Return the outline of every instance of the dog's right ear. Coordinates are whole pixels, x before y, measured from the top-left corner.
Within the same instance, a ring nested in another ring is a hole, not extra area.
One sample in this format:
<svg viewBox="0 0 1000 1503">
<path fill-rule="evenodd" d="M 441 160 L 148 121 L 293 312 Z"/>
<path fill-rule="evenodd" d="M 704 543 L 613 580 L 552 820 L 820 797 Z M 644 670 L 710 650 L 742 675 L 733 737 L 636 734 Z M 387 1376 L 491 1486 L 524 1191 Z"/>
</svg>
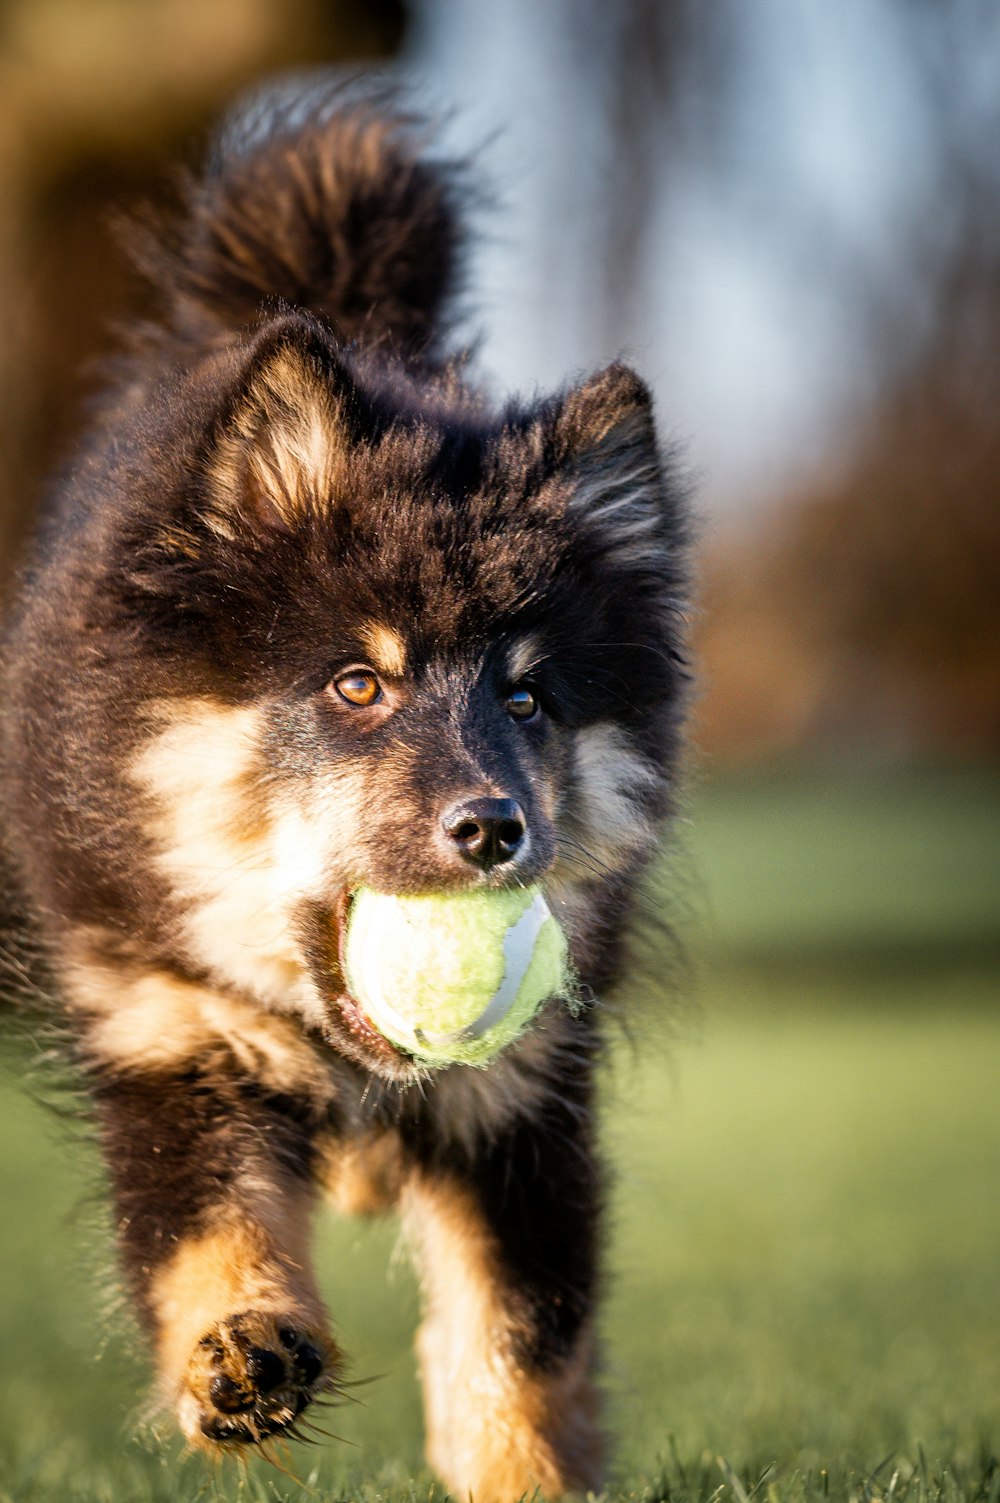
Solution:
<svg viewBox="0 0 1000 1503">
<path fill-rule="evenodd" d="M 215 426 L 204 497 L 204 520 L 217 534 L 230 539 L 248 534 L 291 533 L 311 513 L 327 508 L 343 488 L 345 458 L 357 425 L 357 395 L 349 374 L 319 329 L 292 314 L 264 331 L 250 349 L 246 365 Z"/>
<path fill-rule="evenodd" d="M 631 368 L 616 362 L 558 398 L 544 415 L 542 428 L 548 472 L 560 482 L 556 490 L 565 513 L 609 560 L 630 565 L 651 563 L 659 569 L 665 552 L 672 546 L 671 493 L 655 432 L 652 398 L 648 387 Z"/>
</svg>

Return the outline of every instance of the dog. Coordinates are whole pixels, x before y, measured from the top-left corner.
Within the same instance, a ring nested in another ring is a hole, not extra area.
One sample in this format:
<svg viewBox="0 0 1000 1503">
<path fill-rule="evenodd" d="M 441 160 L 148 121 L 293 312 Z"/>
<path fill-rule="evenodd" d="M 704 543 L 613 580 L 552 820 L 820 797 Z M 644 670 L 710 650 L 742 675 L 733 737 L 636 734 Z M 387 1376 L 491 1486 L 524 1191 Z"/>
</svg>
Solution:
<svg viewBox="0 0 1000 1503">
<path fill-rule="evenodd" d="M 3 827 L 19 893 L 44 948 L 74 1068 L 86 1088 L 109 1176 L 125 1286 L 154 1352 L 159 1392 L 193 1447 L 239 1451 L 292 1432 L 312 1400 L 336 1392 L 345 1368 L 309 1263 L 309 1222 L 321 1192 L 345 1211 L 399 1210 L 422 1280 L 421 1366 L 430 1463 L 455 1494 L 506 1503 L 537 1487 L 547 1496 L 600 1487 L 604 1458 L 594 1319 L 601 1286 L 604 1182 L 595 1121 L 595 1074 L 605 1026 L 599 1000 L 621 972 L 640 878 L 673 811 L 687 695 L 687 502 L 674 459 L 659 446 L 648 388 L 621 363 L 546 397 L 495 404 L 477 388 L 452 334 L 465 261 L 465 168 L 441 159 L 423 126 L 383 89 L 315 80 L 265 89 L 224 123 L 202 175 L 183 178 L 173 219 L 134 227 L 131 248 L 157 306 L 128 330 L 78 457 L 59 482 L 8 626 L 3 675 Z M 582 1007 L 551 997 L 528 1030 L 484 1069 L 457 1064 L 431 1070 L 380 1035 L 346 987 L 341 946 L 353 891 L 452 892 L 540 884 L 567 937 Z"/>
</svg>

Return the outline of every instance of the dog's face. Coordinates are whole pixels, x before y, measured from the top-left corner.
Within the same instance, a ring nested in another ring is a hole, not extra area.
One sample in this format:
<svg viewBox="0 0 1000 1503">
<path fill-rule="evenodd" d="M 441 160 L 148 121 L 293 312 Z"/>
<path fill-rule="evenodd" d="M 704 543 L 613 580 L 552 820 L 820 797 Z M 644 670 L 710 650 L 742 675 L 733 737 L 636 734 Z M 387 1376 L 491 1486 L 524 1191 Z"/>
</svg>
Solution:
<svg viewBox="0 0 1000 1503">
<path fill-rule="evenodd" d="M 543 882 L 566 927 L 585 978 L 596 970 L 601 926 L 649 850 L 668 798 L 668 774 L 683 678 L 678 646 L 679 539 L 654 441 L 647 393 L 631 372 L 616 367 L 549 405 L 495 419 L 446 395 L 417 398 L 398 378 L 390 388 L 346 367 L 316 332 L 291 320 L 256 342 L 170 514 L 143 518 L 122 543 L 144 630 L 154 633 L 158 682 L 170 686 L 146 708 L 152 727 L 131 767 L 154 864 L 170 893 L 184 950 L 200 967 L 278 1007 L 294 1007 L 360 1063 L 397 1077 L 408 1068 L 345 996 L 338 950 L 350 893 L 360 884 L 396 893 Z"/>
</svg>

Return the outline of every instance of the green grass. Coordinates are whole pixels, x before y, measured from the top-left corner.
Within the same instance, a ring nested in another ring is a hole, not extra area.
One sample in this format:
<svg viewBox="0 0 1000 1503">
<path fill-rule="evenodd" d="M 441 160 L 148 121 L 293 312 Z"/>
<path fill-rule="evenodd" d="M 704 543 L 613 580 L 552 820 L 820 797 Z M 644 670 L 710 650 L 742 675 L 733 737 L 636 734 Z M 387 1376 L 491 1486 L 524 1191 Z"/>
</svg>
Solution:
<svg viewBox="0 0 1000 1503">
<path fill-rule="evenodd" d="M 618 1442 L 615 1500 L 817 1503 L 824 1498 L 920 1503 L 1000 1503 L 1000 1304 L 1000 801 L 996 782 L 981 776 L 929 776 L 855 782 L 806 778 L 707 786 L 694 802 L 691 844 L 696 893 L 712 915 L 691 944 L 701 973 L 701 1016 L 669 1034 L 647 1018 L 632 1046 L 622 1045 L 607 1084 L 607 1142 L 619 1172 L 605 1331 L 608 1385 Z M 314 1495 L 262 1464 L 218 1469 L 133 1437 L 144 1380 L 121 1337 L 105 1338 L 106 1249 L 89 1202 L 94 1173 L 89 1149 L 62 1145 L 59 1126 L 7 1078 L 0 1098 L 0 1503 L 154 1503 L 195 1499 L 304 1501 Z M 442 1500 L 421 1462 L 419 1409 L 410 1346 L 417 1296 L 391 1227 L 325 1221 L 319 1239 L 324 1282 L 359 1377 L 373 1376 L 359 1403 L 326 1416 L 344 1442 L 292 1453 L 291 1468 L 325 1499 Z"/>
</svg>

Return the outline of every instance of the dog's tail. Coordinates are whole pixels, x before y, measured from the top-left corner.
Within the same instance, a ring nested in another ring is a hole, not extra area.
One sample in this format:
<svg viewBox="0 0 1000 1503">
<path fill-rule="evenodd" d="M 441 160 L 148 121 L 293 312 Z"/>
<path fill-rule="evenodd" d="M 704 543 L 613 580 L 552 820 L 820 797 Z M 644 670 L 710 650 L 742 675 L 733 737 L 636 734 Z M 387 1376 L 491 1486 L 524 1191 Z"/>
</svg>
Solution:
<svg viewBox="0 0 1000 1503">
<path fill-rule="evenodd" d="M 389 345 L 405 359 L 435 359 L 448 332 L 461 279 L 465 236 L 461 213 L 462 173 L 458 164 L 433 159 L 427 131 L 385 85 L 344 83 L 324 75 L 273 84 L 251 96 L 225 121 L 203 175 L 181 179 L 182 210 L 171 226 L 148 218 L 129 235 L 131 255 L 163 301 L 163 334 L 189 348 L 224 343 L 282 306 L 306 310 L 323 320 L 342 341 Z"/>
</svg>

